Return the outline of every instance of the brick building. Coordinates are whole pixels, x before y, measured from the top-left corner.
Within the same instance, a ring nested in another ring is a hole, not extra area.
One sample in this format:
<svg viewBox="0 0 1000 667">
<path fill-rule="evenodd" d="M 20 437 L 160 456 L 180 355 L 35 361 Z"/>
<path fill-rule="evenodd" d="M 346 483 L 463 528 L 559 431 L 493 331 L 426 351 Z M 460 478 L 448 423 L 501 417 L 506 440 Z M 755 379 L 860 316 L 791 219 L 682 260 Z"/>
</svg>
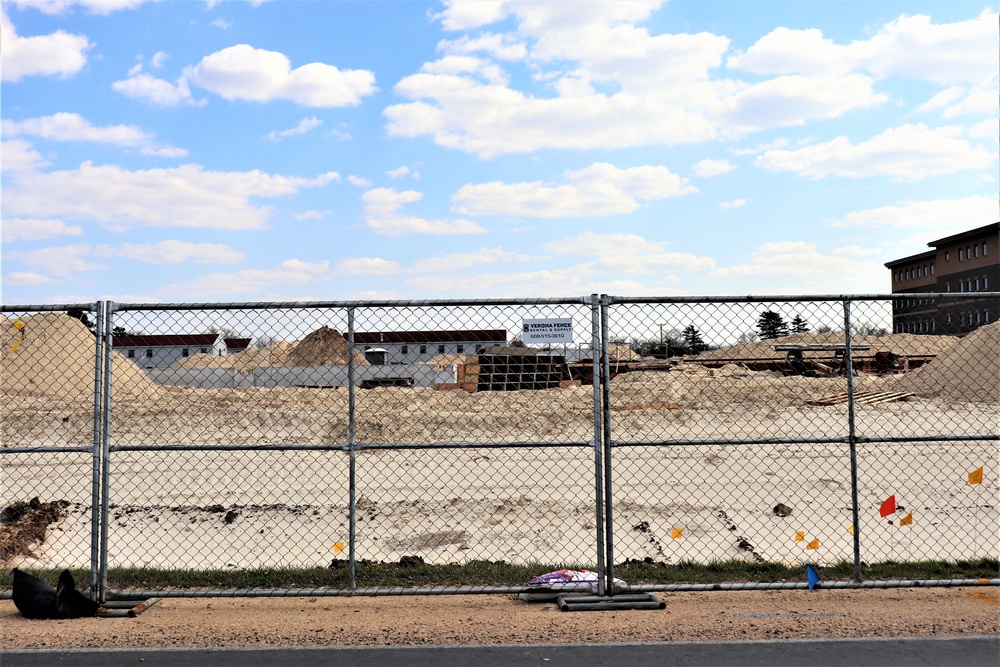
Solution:
<svg viewBox="0 0 1000 667">
<path fill-rule="evenodd" d="M 904 294 L 952 293 L 968 294 L 967 298 L 900 298 L 893 301 L 893 332 L 905 333 L 963 335 L 984 324 L 996 321 L 1000 315 L 1000 299 L 979 297 L 976 293 L 1000 291 L 1000 222 L 998 222 L 932 241 L 927 244 L 932 250 L 891 261 L 884 265 L 891 271 L 892 294 Z"/>
</svg>

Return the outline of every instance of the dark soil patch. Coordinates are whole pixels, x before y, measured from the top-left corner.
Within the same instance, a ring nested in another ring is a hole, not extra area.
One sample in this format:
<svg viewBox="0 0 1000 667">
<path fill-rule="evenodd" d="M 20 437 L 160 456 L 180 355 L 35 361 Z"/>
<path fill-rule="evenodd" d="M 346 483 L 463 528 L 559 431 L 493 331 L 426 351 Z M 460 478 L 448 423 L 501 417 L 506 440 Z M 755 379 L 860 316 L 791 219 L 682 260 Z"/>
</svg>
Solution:
<svg viewBox="0 0 1000 667">
<path fill-rule="evenodd" d="M 0 510 L 0 563 L 6 563 L 16 556 L 31 554 L 31 550 L 44 542 L 49 526 L 62 520 L 67 514 L 66 509 L 70 504 L 67 500 L 62 500 L 43 503 L 36 497 L 27 502 L 16 501 Z"/>
</svg>

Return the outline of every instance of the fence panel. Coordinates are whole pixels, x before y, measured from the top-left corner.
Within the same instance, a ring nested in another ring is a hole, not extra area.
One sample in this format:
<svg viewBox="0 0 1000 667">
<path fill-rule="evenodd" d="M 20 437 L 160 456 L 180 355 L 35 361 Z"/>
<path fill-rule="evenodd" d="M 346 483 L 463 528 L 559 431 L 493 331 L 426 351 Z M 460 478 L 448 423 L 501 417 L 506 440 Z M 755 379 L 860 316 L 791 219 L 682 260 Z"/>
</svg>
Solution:
<svg viewBox="0 0 1000 667">
<path fill-rule="evenodd" d="M 622 363 L 617 374 L 611 345 L 609 403 L 614 553 L 608 557 L 617 565 L 640 561 L 661 563 L 747 561 L 793 565 L 855 562 L 856 578 L 865 564 L 902 560 L 996 558 L 1000 551 L 997 534 L 996 485 L 998 413 L 997 325 L 982 327 L 962 339 L 939 329 L 936 334 L 892 333 L 895 302 L 888 298 L 730 299 L 626 299 L 613 297 L 609 299 L 607 337 L 612 343 L 655 352 L 665 360 Z M 997 320 L 995 295 L 936 296 L 940 303 L 956 297 L 985 322 Z M 970 485 L 966 479 L 981 466 L 993 471 L 984 485 Z M 907 498 L 893 512 L 880 517 L 883 502 L 895 493 L 895 499 Z M 857 492 L 857 518 L 852 498 Z"/>
<path fill-rule="evenodd" d="M 76 574 L 80 586 L 96 586 L 97 543 L 96 498 L 99 471 L 98 424 L 100 393 L 94 388 L 102 375 L 97 352 L 101 342 L 96 334 L 103 319 L 98 304 L 67 304 L 43 306 L 0 306 L 2 326 L 0 368 L 2 439 L 0 450 L 0 565 L 30 570 L 60 570 L 66 568 L 88 572 L 91 576 Z M 3 572 L 0 597 L 10 597 L 8 572 Z"/>
</svg>

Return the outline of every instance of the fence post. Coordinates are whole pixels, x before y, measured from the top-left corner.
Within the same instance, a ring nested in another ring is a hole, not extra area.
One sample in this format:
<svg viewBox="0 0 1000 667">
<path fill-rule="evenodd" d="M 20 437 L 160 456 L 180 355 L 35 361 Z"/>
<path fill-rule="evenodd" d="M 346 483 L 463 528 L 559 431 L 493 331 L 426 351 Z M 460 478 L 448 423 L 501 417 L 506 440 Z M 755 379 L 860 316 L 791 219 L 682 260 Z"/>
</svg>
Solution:
<svg viewBox="0 0 1000 667">
<path fill-rule="evenodd" d="M 108 566 L 109 500 L 110 451 L 111 411 L 112 396 L 111 392 L 113 368 L 112 364 L 113 334 L 113 314 L 115 310 L 113 301 L 105 301 L 104 334 L 105 343 L 103 351 L 104 355 L 102 437 L 102 454 L 103 464 L 101 498 L 101 518 L 100 575 L 99 602 L 105 602 L 108 588 L 107 575 Z"/>
<path fill-rule="evenodd" d="M 355 365 L 354 360 L 355 308 L 351 307 L 347 311 L 348 335 L 348 375 L 347 379 L 349 404 L 348 409 L 348 438 L 349 462 L 349 537 L 348 576 L 347 589 L 356 590 L 356 463 L 355 440 L 356 419 L 355 408 Z"/>
<path fill-rule="evenodd" d="M 608 309 L 609 299 L 607 295 L 600 296 L 601 321 L 601 334 L 600 347 L 601 370 L 600 383 L 602 391 L 602 408 L 604 464 L 604 489 L 606 548 L 606 573 L 607 591 L 612 595 L 614 591 L 614 535 L 613 512 L 612 461 L 612 443 L 610 405 L 610 373 L 609 358 Z"/>
<path fill-rule="evenodd" d="M 99 573 L 101 566 L 100 541 L 101 537 L 101 524 L 100 505 L 101 493 L 102 433 L 101 404 L 103 378 L 104 319 L 105 321 L 104 302 L 98 300 L 95 304 L 96 316 L 95 337 L 93 415 L 91 519 L 91 560 L 89 578 L 90 598 L 97 600 L 99 593 Z"/>
<path fill-rule="evenodd" d="M 851 478 L 853 539 L 854 559 L 854 579 L 856 583 L 861 583 L 860 536 L 858 489 L 857 470 L 857 436 L 856 432 L 852 350 L 851 315 L 851 302 L 848 298 L 844 302 L 845 359 L 844 363 L 848 389 L 848 417 Z"/>
<path fill-rule="evenodd" d="M 593 409 L 593 431 L 595 490 L 595 523 L 597 534 L 597 550 L 598 596 L 605 596 L 605 582 L 604 578 L 605 564 L 605 532 L 604 525 L 605 513 L 603 490 L 603 444 L 602 412 L 600 351 L 602 337 L 599 295 L 592 294 L 589 299 L 591 307 L 591 346 Z"/>
</svg>

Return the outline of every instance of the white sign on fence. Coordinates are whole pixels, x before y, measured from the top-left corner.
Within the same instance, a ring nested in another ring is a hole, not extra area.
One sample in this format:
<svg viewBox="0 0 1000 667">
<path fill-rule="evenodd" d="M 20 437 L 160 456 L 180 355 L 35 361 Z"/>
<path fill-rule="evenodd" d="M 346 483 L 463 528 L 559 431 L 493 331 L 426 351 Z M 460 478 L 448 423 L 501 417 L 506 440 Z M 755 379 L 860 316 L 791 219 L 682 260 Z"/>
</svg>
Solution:
<svg viewBox="0 0 1000 667">
<path fill-rule="evenodd" d="M 573 323 L 572 318 L 555 318 L 551 319 L 522 319 L 523 330 L 522 339 L 524 343 L 529 344 L 568 343 L 573 342 Z"/>
</svg>

